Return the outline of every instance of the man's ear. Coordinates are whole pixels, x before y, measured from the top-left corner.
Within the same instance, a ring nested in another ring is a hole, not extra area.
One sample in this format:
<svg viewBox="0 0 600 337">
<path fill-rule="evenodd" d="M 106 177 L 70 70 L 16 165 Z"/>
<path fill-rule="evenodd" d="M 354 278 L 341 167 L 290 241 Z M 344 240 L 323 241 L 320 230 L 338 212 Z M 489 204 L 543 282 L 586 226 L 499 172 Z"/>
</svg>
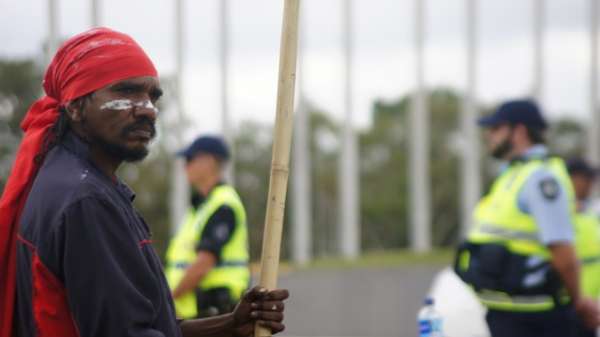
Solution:
<svg viewBox="0 0 600 337">
<path fill-rule="evenodd" d="M 66 104 L 66 112 L 70 120 L 74 122 L 79 123 L 84 120 L 83 113 L 83 100 L 79 99 L 77 99 Z"/>
</svg>

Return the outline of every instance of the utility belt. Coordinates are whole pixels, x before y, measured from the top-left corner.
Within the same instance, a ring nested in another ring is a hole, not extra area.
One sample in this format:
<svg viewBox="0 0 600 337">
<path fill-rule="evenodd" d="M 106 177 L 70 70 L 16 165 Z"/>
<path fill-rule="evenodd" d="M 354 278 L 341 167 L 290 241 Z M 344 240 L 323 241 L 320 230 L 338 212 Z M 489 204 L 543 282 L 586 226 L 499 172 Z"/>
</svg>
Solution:
<svg viewBox="0 0 600 337">
<path fill-rule="evenodd" d="M 475 243 L 467 241 L 461 244 L 458 248 L 454 263 L 454 270 L 461 279 L 472 287 L 483 304 L 492 309 L 510 311 L 534 312 L 550 310 L 556 307 L 567 305 L 570 301 L 558 275 L 554 270 L 548 260 L 538 256 L 523 255 L 512 252 L 502 243 Z"/>
</svg>

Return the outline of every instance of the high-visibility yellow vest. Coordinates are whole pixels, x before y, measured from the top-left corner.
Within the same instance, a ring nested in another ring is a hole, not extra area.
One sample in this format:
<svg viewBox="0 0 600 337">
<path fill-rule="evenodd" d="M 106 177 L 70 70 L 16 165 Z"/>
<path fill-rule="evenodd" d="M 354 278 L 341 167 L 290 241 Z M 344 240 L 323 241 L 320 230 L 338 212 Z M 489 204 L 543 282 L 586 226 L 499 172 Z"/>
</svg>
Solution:
<svg viewBox="0 0 600 337">
<path fill-rule="evenodd" d="M 568 194 L 570 211 L 574 211 L 573 188 L 563 161 L 558 158 L 549 158 L 547 159 L 536 159 L 513 163 L 495 181 L 488 195 L 480 201 L 474 212 L 475 224 L 468 236 L 467 241 L 478 244 L 500 244 L 505 246 L 509 252 L 525 256 L 536 256 L 542 261 L 549 261 L 550 253 L 547 247 L 540 241 L 538 228 L 533 217 L 520 209 L 518 205 L 518 197 L 521 190 L 534 172 L 543 167 L 552 172 L 559 183 Z M 550 310 L 555 306 L 553 296 L 513 296 L 509 294 L 497 291 L 484 289 L 477 292 L 481 302 L 489 308 L 508 311 L 528 311 L 532 312 Z M 461 263 L 468 264 L 468 256 L 461 256 Z M 564 301 L 568 301 L 567 297 Z"/>
<path fill-rule="evenodd" d="M 575 242 L 577 255 L 581 264 L 580 283 L 581 291 L 584 296 L 596 299 L 600 296 L 600 223 L 598 216 L 590 213 L 577 213 L 574 218 L 575 230 Z"/>
<path fill-rule="evenodd" d="M 167 264 L 165 271 L 168 283 L 172 290 L 176 288 L 183 277 L 189 265 L 193 263 L 197 257 L 196 246 L 201 238 L 201 234 L 211 216 L 222 206 L 228 206 L 233 210 L 236 221 L 234 229 L 229 240 L 222 249 L 220 259 L 217 265 L 208 272 L 198 285 L 199 289 L 206 290 L 225 287 L 229 289 L 232 298 L 237 301 L 250 283 L 248 240 L 246 214 L 243 205 L 236 191 L 231 186 L 221 185 L 214 188 L 197 211 L 189 210 L 184 221 L 169 245 L 166 256 Z M 175 306 L 178 317 L 185 318 L 192 318 L 198 316 L 195 292 L 189 292 L 175 300 Z"/>
</svg>

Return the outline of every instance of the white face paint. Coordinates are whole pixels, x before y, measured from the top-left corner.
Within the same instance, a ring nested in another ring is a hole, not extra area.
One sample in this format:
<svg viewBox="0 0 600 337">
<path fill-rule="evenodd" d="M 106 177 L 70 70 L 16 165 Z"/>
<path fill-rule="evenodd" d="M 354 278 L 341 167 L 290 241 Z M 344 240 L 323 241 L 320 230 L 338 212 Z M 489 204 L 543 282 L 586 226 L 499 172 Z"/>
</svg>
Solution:
<svg viewBox="0 0 600 337">
<path fill-rule="evenodd" d="M 100 108 L 102 110 L 125 110 L 133 108 L 134 104 L 131 100 L 127 99 L 118 99 L 120 100 L 115 100 L 104 103 Z"/>
<path fill-rule="evenodd" d="M 134 107 L 138 107 L 150 109 L 157 113 L 158 113 L 158 110 L 150 100 L 147 100 L 139 102 L 134 102 L 128 99 L 119 99 L 104 103 L 100 108 L 102 110 L 126 110 L 131 109 Z"/>
<path fill-rule="evenodd" d="M 136 103 L 135 106 L 142 107 L 153 110 L 154 112 L 154 113 L 158 114 L 158 108 L 156 108 L 150 100 L 146 100 L 146 101 Z"/>
</svg>

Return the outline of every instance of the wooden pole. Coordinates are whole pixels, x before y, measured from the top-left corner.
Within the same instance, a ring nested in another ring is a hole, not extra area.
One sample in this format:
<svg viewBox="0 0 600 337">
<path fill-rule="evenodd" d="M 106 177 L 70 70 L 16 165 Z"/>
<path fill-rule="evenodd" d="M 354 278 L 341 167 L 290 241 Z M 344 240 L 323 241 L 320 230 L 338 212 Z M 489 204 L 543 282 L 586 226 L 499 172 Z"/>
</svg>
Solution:
<svg viewBox="0 0 600 337">
<path fill-rule="evenodd" d="M 259 285 L 268 289 L 276 288 L 285 205 L 289 167 L 290 150 L 292 136 L 297 53 L 298 27 L 299 0 L 285 0 L 284 8 L 280 50 L 278 92 L 276 110 L 276 117 L 273 142 L 273 152 L 264 231 Z M 255 337 L 271 336 L 271 331 L 257 324 L 255 328 Z"/>
</svg>

